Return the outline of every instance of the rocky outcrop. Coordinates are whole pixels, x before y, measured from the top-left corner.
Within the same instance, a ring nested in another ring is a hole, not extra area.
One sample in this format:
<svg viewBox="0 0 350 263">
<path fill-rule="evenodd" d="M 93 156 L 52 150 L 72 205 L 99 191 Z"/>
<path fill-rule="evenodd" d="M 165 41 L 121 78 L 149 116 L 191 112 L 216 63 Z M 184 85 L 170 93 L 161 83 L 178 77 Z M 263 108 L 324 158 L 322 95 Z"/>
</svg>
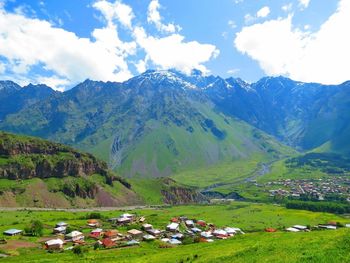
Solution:
<svg viewBox="0 0 350 263">
<path fill-rule="evenodd" d="M 74 176 L 87 176 L 93 174 L 99 174 L 107 176 L 108 172 L 108 168 L 106 163 L 97 159 L 91 154 L 79 152 L 69 147 L 62 145 L 30 137 L 17 136 L 8 133 L 0 132 L 0 178 L 15 179 L 27 179 L 36 177 L 40 178 Z"/>
<path fill-rule="evenodd" d="M 169 178 L 164 178 L 163 182 L 165 186 L 161 191 L 161 193 L 163 196 L 164 203 L 169 204 L 176 205 L 185 204 L 204 203 L 208 201 L 208 199 L 203 195 L 195 189 L 190 187 L 182 186 L 178 184 L 173 180 Z"/>
</svg>

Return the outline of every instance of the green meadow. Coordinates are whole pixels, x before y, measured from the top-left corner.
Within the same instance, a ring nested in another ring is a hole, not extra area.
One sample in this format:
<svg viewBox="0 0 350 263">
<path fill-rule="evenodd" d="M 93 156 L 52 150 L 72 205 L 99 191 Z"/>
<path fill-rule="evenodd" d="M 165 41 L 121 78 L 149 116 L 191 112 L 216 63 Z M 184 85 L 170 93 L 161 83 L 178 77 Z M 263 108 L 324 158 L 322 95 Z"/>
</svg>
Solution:
<svg viewBox="0 0 350 263">
<path fill-rule="evenodd" d="M 33 247 L 6 250 L 5 246 L 0 244 L 0 253 L 5 253 L 13 255 L 0 260 L 6 262 L 24 261 L 29 262 L 60 262 L 78 260 L 82 262 L 187 262 L 281 262 L 335 262 L 345 262 L 350 256 L 350 229 L 345 228 L 325 231 L 318 230 L 302 233 L 287 233 L 282 230 L 296 224 L 312 226 L 333 221 L 343 224 L 350 222 L 348 217 L 327 213 L 321 213 L 298 210 L 289 210 L 279 205 L 241 202 L 233 202 L 227 204 L 157 207 L 132 210 L 99 211 L 103 219 L 102 226 L 105 230 L 113 227 L 105 220 L 110 217 L 115 217 L 125 212 L 129 212 L 146 217 L 147 222 L 153 224 L 154 227 L 164 229 L 172 217 L 184 215 L 190 218 L 201 219 L 213 223 L 218 227 L 230 226 L 241 228 L 247 234 L 234 237 L 228 240 L 216 241 L 212 243 L 197 243 L 175 247 L 164 248 L 159 241 L 149 242 L 142 242 L 139 247 L 135 247 L 94 250 L 91 245 L 86 252 L 81 255 L 76 255 L 71 251 L 49 253 L 41 248 L 40 239 L 52 236 L 51 231 L 55 224 L 60 221 L 65 221 L 73 228 L 88 234 L 90 230 L 86 225 L 86 216 L 91 212 L 83 211 L 0 211 L 0 232 L 10 228 L 22 229 L 34 219 L 44 222 L 44 237 L 29 237 L 25 236 L 5 237 L 0 235 L 0 239 L 5 238 L 9 241 L 14 240 L 32 243 Z M 265 233 L 264 228 L 271 227 L 278 229 L 277 233 Z M 127 227 L 119 227 L 118 230 L 122 233 L 127 231 Z M 136 223 L 132 228 L 141 228 Z"/>
</svg>

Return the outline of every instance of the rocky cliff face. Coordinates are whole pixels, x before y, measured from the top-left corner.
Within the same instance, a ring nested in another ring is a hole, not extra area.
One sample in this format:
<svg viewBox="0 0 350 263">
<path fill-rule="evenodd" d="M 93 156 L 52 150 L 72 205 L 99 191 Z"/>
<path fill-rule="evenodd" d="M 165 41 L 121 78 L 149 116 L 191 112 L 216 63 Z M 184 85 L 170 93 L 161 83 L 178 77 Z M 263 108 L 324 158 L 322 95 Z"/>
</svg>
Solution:
<svg viewBox="0 0 350 263">
<path fill-rule="evenodd" d="M 0 178 L 17 179 L 27 179 L 36 177 L 40 178 L 74 176 L 86 176 L 94 174 L 108 175 L 107 165 L 105 162 L 98 160 L 90 154 L 79 152 L 69 147 L 29 137 L 17 136 L 8 133 L 0 132 Z"/>
<path fill-rule="evenodd" d="M 165 188 L 160 191 L 163 196 L 164 203 L 169 204 L 176 205 L 183 204 L 204 203 L 208 201 L 208 199 L 203 195 L 195 189 L 192 188 L 179 185 L 173 180 L 169 178 L 165 178 L 164 181 Z"/>
</svg>

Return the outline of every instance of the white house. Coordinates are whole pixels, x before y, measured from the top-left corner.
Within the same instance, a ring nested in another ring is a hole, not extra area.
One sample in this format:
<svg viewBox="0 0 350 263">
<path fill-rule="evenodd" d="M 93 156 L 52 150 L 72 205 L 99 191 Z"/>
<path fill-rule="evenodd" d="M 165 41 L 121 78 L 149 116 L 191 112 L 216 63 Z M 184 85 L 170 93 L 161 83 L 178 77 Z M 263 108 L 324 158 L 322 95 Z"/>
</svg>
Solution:
<svg viewBox="0 0 350 263">
<path fill-rule="evenodd" d="M 60 222 L 56 224 L 56 227 L 66 227 L 69 225 L 65 222 Z"/>
<path fill-rule="evenodd" d="M 196 227 L 192 228 L 191 229 L 192 232 L 197 233 L 202 232 L 202 230 Z"/>
<path fill-rule="evenodd" d="M 83 233 L 82 233 L 78 231 L 72 231 L 72 232 L 66 235 L 66 239 L 71 239 L 73 242 L 80 241 L 84 240 L 84 236 Z"/>
<path fill-rule="evenodd" d="M 206 232 L 203 231 L 203 233 L 202 231 L 200 235 L 202 235 L 200 236 L 206 239 L 210 239 L 214 237 L 213 236 L 211 232 L 210 231 Z"/>
<path fill-rule="evenodd" d="M 179 245 L 183 243 L 179 240 L 177 239 L 176 239 L 171 239 L 167 242 L 170 244 L 175 245 Z"/>
<path fill-rule="evenodd" d="M 300 225 L 295 225 L 292 227 L 300 230 L 305 230 L 308 228 L 306 226 Z"/>
<path fill-rule="evenodd" d="M 63 247 L 64 242 L 60 239 L 51 239 L 53 240 L 49 240 L 45 242 L 45 248 L 48 249 L 62 249 Z"/>
<path fill-rule="evenodd" d="M 296 228 L 292 227 L 288 227 L 290 228 L 286 228 L 286 231 L 291 232 L 300 232 L 300 230 Z"/>
<path fill-rule="evenodd" d="M 172 223 L 170 224 L 165 228 L 169 231 L 174 232 L 178 231 L 179 227 L 179 224 L 177 223 Z"/>
<path fill-rule="evenodd" d="M 143 238 L 144 240 L 149 241 L 156 239 L 155 238 L 155 236 L 147 234 L 148 235 L 144 235 Z"/>
<path fill-rule="evenodd" d="M 148 223 L 144 224 L 143 223 L 142 227 L 144 230 L 148 230 L 153 229 L 153 226 L 150 224 L 146 224 Z"/>
<path fill-rule="evenodd" d="M 53 229 L 53 233 L 58 234 L 64 234 L 66 231 L 66 227 L 64 226 L 58 226 L 60 227 L 56 227 Z"/>
<path fill-rule="evenodd" d="M 186 220 L 185 223 L 187 227 L 194 227 L 194 221 L 192 220 Z"/>
<path fill-rule="evenodd" d="M 14 229 L 10 229 L 3 232 L 4 235 L 12 236 L 21 234 L 23 232 L 22 230 Z"/>
</svg>

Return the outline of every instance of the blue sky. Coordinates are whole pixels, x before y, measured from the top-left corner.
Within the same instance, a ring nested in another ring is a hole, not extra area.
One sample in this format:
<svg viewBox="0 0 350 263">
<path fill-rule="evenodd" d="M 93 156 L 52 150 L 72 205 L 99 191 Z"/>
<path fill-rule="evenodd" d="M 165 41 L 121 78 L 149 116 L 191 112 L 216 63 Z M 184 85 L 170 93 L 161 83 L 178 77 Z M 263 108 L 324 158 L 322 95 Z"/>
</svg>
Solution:
<svg viewBox="0 0 350 263">
<path fill-rule="evenodd" d="M 253 82 L 266 75 L 283 75 L 298 80 L 335 84 L 350 79 L 349 50 L 350 43 L 348 30 L 350 9 L 349 0 L 264 0 L 260 1 L 244 0 L 100 0 L 63 1 L 44 0 L 0 0 L 0 79 L 13 79 L 21 84 L 42 82 L 61 90 L 66 89 L 87 78 L 102 80 L 122 81 L 140 73 L 149 68 L 162 69 L 175 68 L 189 74 L 192 68 L 198 68 L 207 74 L 240 77 L 246 81 Z"/>
</svg>

